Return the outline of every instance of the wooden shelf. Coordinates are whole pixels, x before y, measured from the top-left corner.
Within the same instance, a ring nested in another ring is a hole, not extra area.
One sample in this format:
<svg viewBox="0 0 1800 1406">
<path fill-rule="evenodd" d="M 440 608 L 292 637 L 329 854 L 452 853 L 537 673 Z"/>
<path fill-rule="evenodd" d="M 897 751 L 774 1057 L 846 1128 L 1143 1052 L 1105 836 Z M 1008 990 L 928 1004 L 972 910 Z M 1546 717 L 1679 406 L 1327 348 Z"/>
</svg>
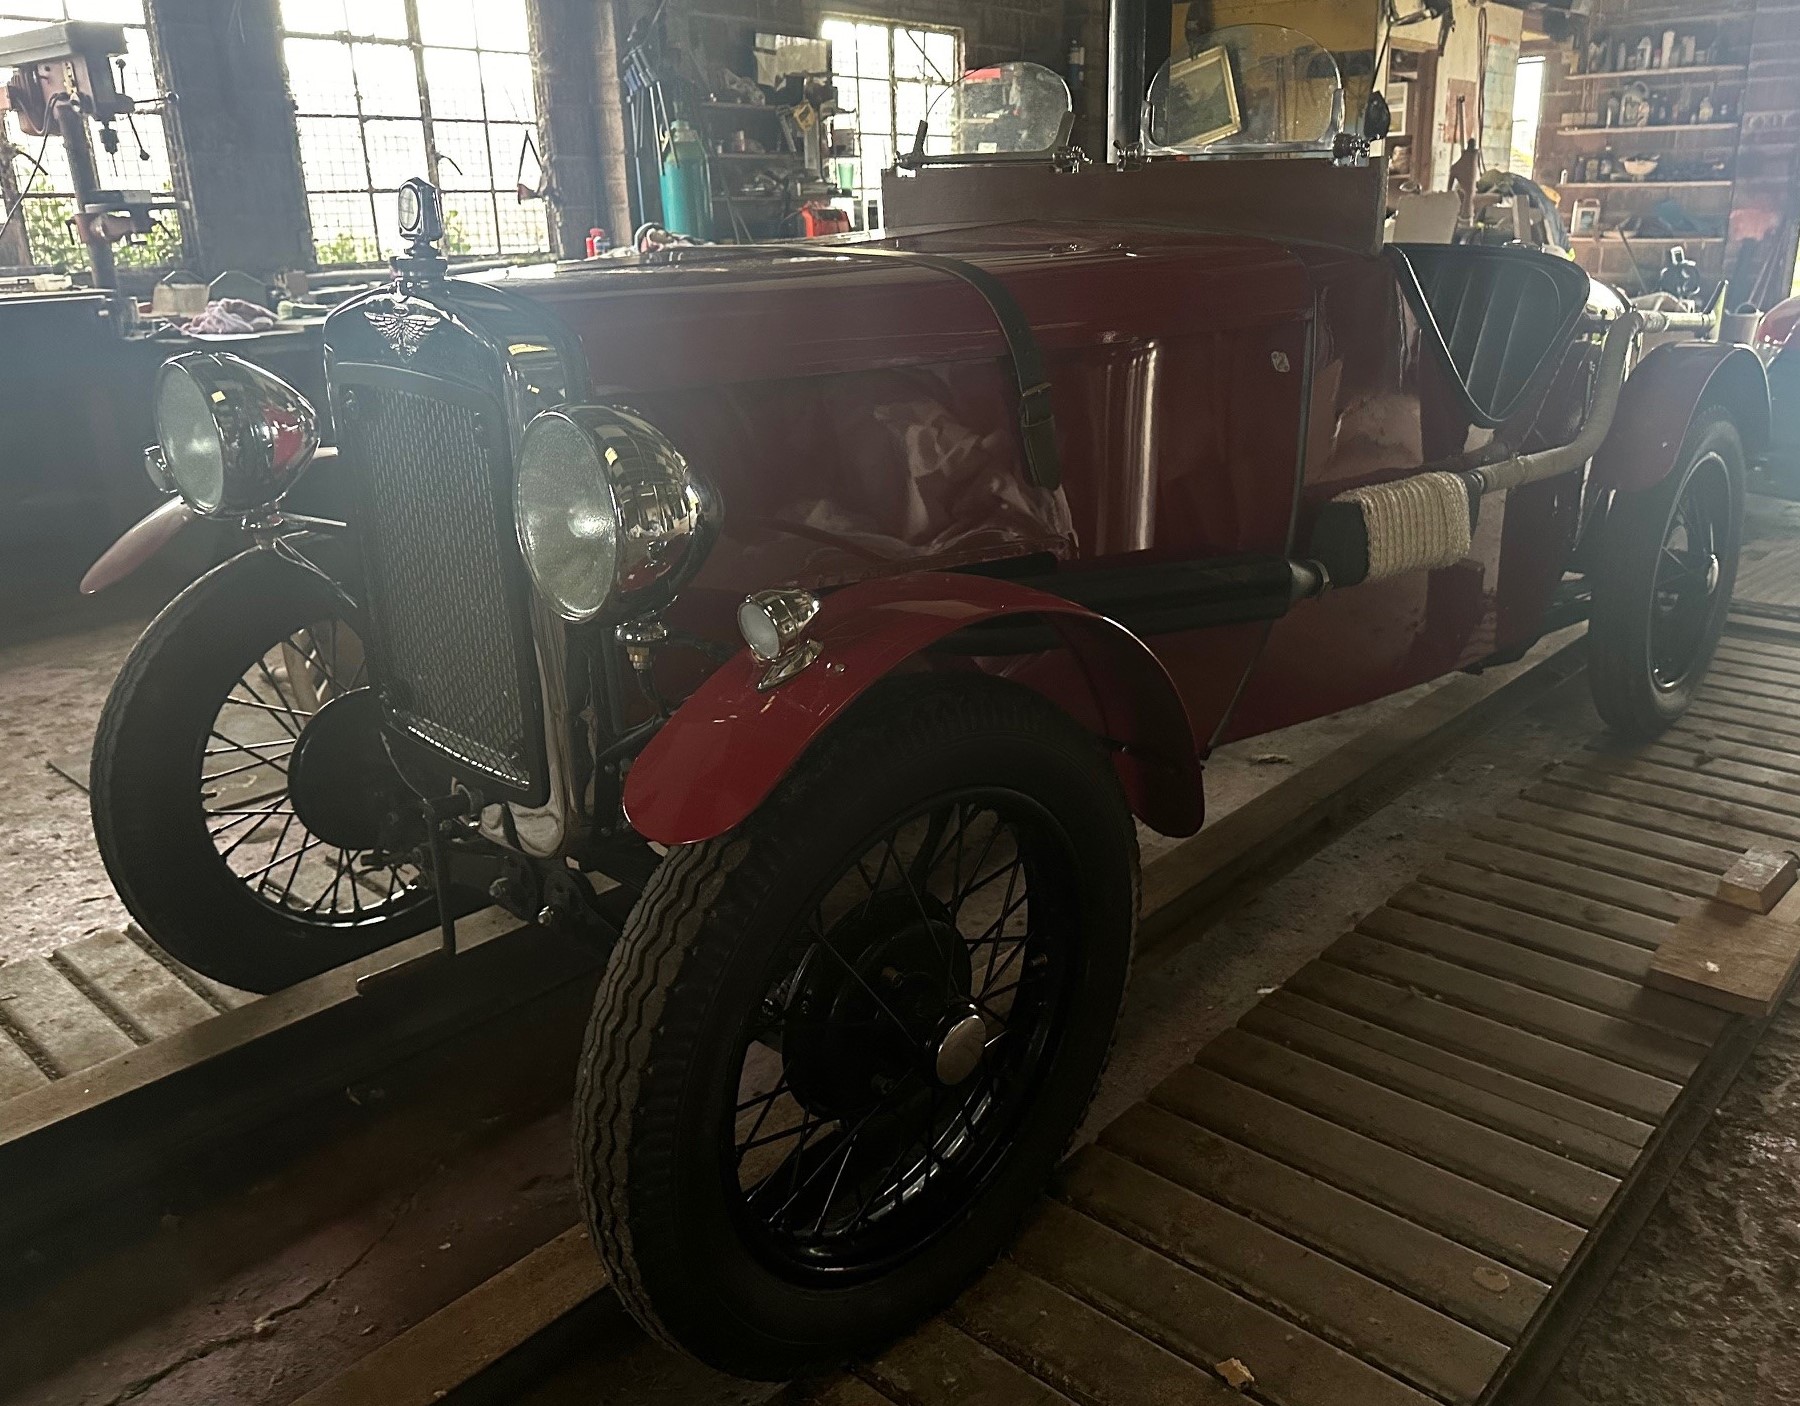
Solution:
<svg viewBox="0 0 1800 1406">
<path fill-rule="evenodd" d="M 1673 235 L 1669 236 L 1644 236 L 1636 235 L 1622 236 L 1616 231 L 1609 231 L 1597 236 L 1571 236 L 1571 244 L 1617 245 L 1623 248 L 1628 239 L 1631 246 L 1648 245 L 1683 245 L 1706 246 L 1725 243 L 1724 236 Z"/>
<path fill-rule="evenodd" d="M 1577 83 L 1621 80 L 1625 82 L 1672 77 L 1697 79 L 1703 76 L 1747 75 L 1747 64 L 1678 67 L 1659 69 L 1610 71 L 1562 75 L 1564 82 Z"/>
<path fill-rule="evenodd" d="M 1580 136 L 1637 134 L 1683 132 L 1737 131 L 1739 125 L 1736 121 L 1723 122 L 1626 126 L 1564 127 L 1553 129 L 1552 136 Z"/>
<path fill-rule="evenodd" d="M 1729 188 L 1735 183 L 1728 179 L 1697 180 L 1691 181 L 1660 181 L 1649 179 L 1643 180 L 1568 182 L 1549 181 L 1545 183 L 1561 190 L 1619 190 Z"/>
</svg>

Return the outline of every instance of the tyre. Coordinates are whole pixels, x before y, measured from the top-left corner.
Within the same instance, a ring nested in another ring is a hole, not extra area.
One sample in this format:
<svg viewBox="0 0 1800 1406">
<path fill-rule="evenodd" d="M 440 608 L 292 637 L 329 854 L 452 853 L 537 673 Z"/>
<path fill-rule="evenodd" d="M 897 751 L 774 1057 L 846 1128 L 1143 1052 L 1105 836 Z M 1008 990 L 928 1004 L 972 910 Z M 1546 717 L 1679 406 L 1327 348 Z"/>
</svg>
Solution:
<svg viewBox="0 0 1800 1406">
<path fill-rule="evenodd" d="M 414 868 L 373 864 L 367 854 L 327 843 L 298 820 L 287 789 L 287 768 L 303 726 L 324 703 L 361 685 L 364 666 L 356 622 L 328 582 L 273 553 L 256 549 L 230 560 L 193 583 L 158 616 L 132 650 L 101 714 L 91 766 L 91 807 L 98 848 L 110 876 L 132 916 L 167 953 L 207 976 L 247 991 L 269 992 L 396 942 L 434 923 L 437 911 Z"/>
<path fill-rule="evenodd" d="M 776 792 L 733 833 L 670 853 L 633 912 L 598 990 L 575 1097 L 579 1183 L 593 1237 L 624 1301 L 647 1329 L 722 1371 L 781 1380 L 878 1347 L 946 1303 L 1005 1247 L 1075 1133 L 1106 1061 L 1125 985 L 1139 894 L 1135 828 L 1105 753 L 1038 694 L 995 680 L 912 676 L 878 685 L 826 734 Z"/>
<path fill-rule="evenodd" d="M 1644 741 L 1657 735 L 1685 712 L 1707 668 L 1724 625 L 1737 571 L 1744 517 L 1744 454 L 1738 431 L 1723 410 L 1709 407 L 1701 411 L 1690 428 L 1677 468 L 1652 489 L 1618 496 L 1605 522 L 1593 571 L 1588 673 L 1593 700 L 1604 722 L 1625 738 Z"/>
</svg>

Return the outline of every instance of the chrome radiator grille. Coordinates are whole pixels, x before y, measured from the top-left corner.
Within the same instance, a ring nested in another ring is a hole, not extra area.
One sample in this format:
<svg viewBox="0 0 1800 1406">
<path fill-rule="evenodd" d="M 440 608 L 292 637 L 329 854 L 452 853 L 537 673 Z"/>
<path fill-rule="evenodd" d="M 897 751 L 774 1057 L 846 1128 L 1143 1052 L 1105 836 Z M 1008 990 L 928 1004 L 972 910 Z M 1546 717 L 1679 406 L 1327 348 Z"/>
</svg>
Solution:
<svg viewBox="0 0 1800 1406">
<path fill-rule="evenodd" d="M 363 478 L 361 523 L 376 671 L 390 719 L 410 734 L 462 764 L 519 792 L 533 792 L 542 775 L 540 713 L 527 595 L 512 529 L 509 474 L 484 429 L 482 412 L 458 400 L 384 384 L 355 387 L 341 432 Z"/>
</svg>

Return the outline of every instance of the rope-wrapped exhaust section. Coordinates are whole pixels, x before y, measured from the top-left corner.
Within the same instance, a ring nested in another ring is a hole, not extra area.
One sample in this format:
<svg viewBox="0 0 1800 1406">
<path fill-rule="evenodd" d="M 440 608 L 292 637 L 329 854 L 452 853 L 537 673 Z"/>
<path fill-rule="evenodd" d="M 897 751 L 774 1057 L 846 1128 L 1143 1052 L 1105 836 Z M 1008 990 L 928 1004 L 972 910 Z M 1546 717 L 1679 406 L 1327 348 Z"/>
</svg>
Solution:
<svg viewBox="0 0 1800 1406">
<path fill-rule="evenodd" d="M 1455 472 L 1431 471 L 1348 491 L 1321 505 L 1315 515 L 1307 555 L 1318 567 L 1325 584 L 1343 586 L 1403 573 L 1449 566 L 1470 553 L 1475 504 L 1482 496 L 1568 473 L 1590 460 L 1607 437 L 1616 414 L 1630 353 L 1640 329 L 1669 321 L 1673 314 L 1648 315 L 1635 309 L 1615 320 L 1607 330 L 1596 365 L 1592 399 L 1583 425 L 1570 443 Z"/>
<path fill-rule="evenodd" d="M 1367 544 L 1366 580 L 1379 579 L 1412 571 L 1450 566 L 1471 552 L 1470 495 L 1462 477 L 1448 472 L 1430 472 L 1387 483 L 1371 485 L 1342 493 L 1335 501 L 1359 508 Z"/>
</svg>

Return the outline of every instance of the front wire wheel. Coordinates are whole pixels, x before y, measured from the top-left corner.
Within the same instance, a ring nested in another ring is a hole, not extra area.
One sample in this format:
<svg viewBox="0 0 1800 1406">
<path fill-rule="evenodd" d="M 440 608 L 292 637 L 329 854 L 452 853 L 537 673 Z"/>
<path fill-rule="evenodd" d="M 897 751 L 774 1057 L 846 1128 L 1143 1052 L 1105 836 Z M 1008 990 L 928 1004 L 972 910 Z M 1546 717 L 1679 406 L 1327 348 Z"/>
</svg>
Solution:
<svg viewBox="0 0 1800 1406">
<path fill-rule="evenodd" d="M 1016 793 L 963 792 L 930 803 L 877 837 L 824 893 L 779 953 L 757 1008 L 740 1035 L 739 1096 L 727 1130 L 740 1225 L 771 1261 L 796 1274 L 867 1270 L 928 1241 L 976 1191 L 1010 1140 L 1052 1044 L 1076 936 L 1066 929 L 1075 911 L 1067 839 L 1049 816 Z"/>
<path fill-rule="evenodd" d="M 790 1377 L 884 1342 L 945 1303 L 1002 1249 L 1072 1136 L 1104 1064 L 1123 991 L 1136 905 L 1136 834 L 1106 756 L 1094 742 L 1036 694 L 995 682 L 912 677 L 873 689 L 738 831 L 670 854 L 633 913 L 598 993 L 577 1093 L 577 1155 L 592 1231 L 624 1300 L 651 1330 L 720 1368 L 745 1376 Z"/>
<path fill-rule="evenodd" d="M 310 832 L 299 819 L 288 791 L 288 766 L 302 730 L 324 703 L 367 684 L 367 667 L 361 639 L 350 623 L 333 613 L 292 632 L 254 661 L 226 694 L 209 729 L 198 780 L 207 831 L 222 861 L 257 900 L 303 920 L 325 924 L 360 923 L 415 901 L 422 875 L 414 865 L 332 844 Z"/>
<path fill-rule="evenodd" d="M 268 992 L 371 953 L 432 925 L 437 909 L 416 868 L 326 843 L 300 822 L 288 791 L 288 773 L 300 734 L 319 709 L 358 686 L 364 665 L 354 610 L 320 576 L 260 548 L 230 560 L 190 585 L 152 623 L 130 653 L 101 714 L 91 768 L 91 804 L 98 849 L 126 907 L 158 946 L 189 967 L 235 988 Z"/>
</svg>

